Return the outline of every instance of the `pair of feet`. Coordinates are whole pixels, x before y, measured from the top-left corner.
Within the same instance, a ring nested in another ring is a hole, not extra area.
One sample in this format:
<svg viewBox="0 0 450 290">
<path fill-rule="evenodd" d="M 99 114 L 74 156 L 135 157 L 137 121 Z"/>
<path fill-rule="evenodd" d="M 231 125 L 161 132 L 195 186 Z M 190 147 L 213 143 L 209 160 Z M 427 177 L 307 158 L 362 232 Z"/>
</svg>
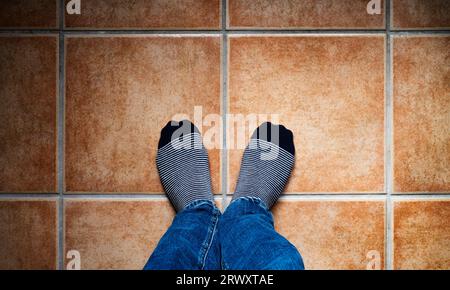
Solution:
<svg viewBox="0 0 450 290">
<path fill-rule="evenodd" d="M 200 132 L 191 122 L 186 120 L 179 122 L 171 121 L 162 129 L 158 147 L 156 162 L 162 184 L 169 198 L 176 210 L 180 211 L 196 200 L 213 200 L 209 167 L 208 154 L 203 144 Z M 241 163 L 241 168 L 235 191 L 233 195 L 233 200 L 242 197 L 252 197 L 259 198 L 270 209 L 278 199 L 288 179 L 293 167 L 295 151 L 292 132 L 284 127 L 266 122 L 257 128 L 251 137 L 250 141 L 245 149 Z"/>
</svg>

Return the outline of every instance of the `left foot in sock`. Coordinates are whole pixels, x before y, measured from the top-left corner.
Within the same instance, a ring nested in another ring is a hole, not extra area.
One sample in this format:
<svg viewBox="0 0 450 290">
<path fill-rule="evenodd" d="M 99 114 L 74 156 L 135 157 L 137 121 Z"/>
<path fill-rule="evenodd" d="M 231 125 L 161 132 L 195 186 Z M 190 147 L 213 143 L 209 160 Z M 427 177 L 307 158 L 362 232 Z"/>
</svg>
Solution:
<svg viewBox="0 0 450 290">
<path fill-rule="evenodd" d="M 208 154 L 202 142 L 202 137 L 198 129 L 190 122 L 186 120 L 180 122 L 170 121 L 162 130 L 158 146 L 158 150 L 156 160 L 158 170 L 162 184 L 171 202 L 177 211 L 180 211 L 193 202 L 197 200 L 208 200 L 213 201 L 213 196 L 211 188 L 211 181 L 209 167 Z"/>
<path fill-rule="evenodd" d="M 262 200 L 267 207 L 271 208 L 278 199 L 282 192 L 293 168 L 294 162 L 295 150 L 292 132 L 283 126 L 274 125 L 268 121 L 256 129 L 251 138 L 249 144 L 245 149 L 241 163 L 241 167 L 236 189 L 233 195 L 233 200 L 242 197 L 256 197 Z"/>
</svg>

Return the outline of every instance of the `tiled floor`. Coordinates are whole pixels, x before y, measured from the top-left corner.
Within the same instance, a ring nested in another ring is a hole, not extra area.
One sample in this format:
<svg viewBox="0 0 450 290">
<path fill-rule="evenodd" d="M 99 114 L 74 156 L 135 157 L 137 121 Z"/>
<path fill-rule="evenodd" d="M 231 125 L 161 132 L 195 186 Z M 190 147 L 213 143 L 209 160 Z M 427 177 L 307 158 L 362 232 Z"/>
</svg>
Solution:
<svg viewBox="0 0 450 290">
<path fill-rule="evenodd" d="M 0 118 L 0 134 L 2 142 L 0 160 L 0 191 L 41 192 L 56 192 L 56 158 L 56 130 L 58 69 L 57 65 L 58 41 L 57 37 L 53 35 L 29 36 L 16 35 L 12 36 L 0 35 L 0 89 L 1 95 Z"/>
<path fill-rule="evenodd" d="M 378 254 L 377 269 L 384 269 L 385 245 L 385 202 L 381 199 L 368 200 L 336 199 L 299 199 L 282 201 L 273 208 L 276 229 L 297 247 L 302 254 L 305 264 L 310 269 L 366 269 L 374 257 L 367 255 L 372 251 Z"/>
<path fill-rule="evenodd" d="M 142 267 L 148 258 L 150 252 L 155 248 L 158 241 L 170 225 L 175 212 L 168 201 L 163 199 L 148 200 L 142 199 L 76 199 L 65 199 L 64 206 L 64 242 L 65 252 L 75 248 L 82 254 L 81 269 L 116 269 L 129 268 L 136 269 Z"/>
<path fill-rule="evenodd" d="M 366 36 L 354 35 L 286 36 L 282 35 L 264 36 L 229 36 L 229 64 L 228 111 L 233 114 L 279 114 L 279 121 L 287 127 L 292 128 L 298 149 L 294 172 L 286 192 L 340 192 L 351 193 L 384 192 L 384 56 L 385 40 L 382 35 Z M 229 162 L 230 166 L 229 182 L 233 188 L 239 172 L 239 163 L 243 150 L 230 150 Z"/>
<path fill-rule="evenodd" d="M 7 199 L 3 198 L 0 202 L 0 269 L 54 269 L 57 265 L 57 231 L 58 233 L 57 224 L 58 209 L 56 199 L 43 199 L 38 196 L 34 198 L 24 199 Z"/>
<path fill-rule="evenodd" d="M 396 199 L 394 201 L 393 214 L 394 230 L 393 243 L 394 247 L 393 262 L 395 269 L 448 269 L 450 261 L 450 251 L 448 250 L 450 238 L 450 201 L 447 199 Z"/>
<path fill-rule="evenodd" d="M 448 192 L 450 187 L 450 37 L 446 36 L 395 36 L 393 40 L 394 101 L 393 138 L 394 160 L 394 191 L 399 193 L 410 192 Z"/>
<path fill-rule="evenodd" d="M 168 121 L 170 117 L 176 114 L 192 114 L 194 106 L 201 106 L 204 114 L 220 114 L 221 85 L 220 56 L 221 37 L 212 35 L 207 37 L 189 36 L 184 37 L 166 36 L 129 36 L 120 34 L 108 37 L 86 36 L 68 36 L 65 40 L 65 82 L 66 86 L 65 135 L 65 192 L 162 192 L 162 188 L 156 168 L 155 159 L 160 130 Z M 210 150 L 214 192 L 220 192 L 220 149 Z"/>
<path fill-rule="evenodd" d="M 238 114 L 259 114 L 259 122 L 275 117 L 294 132 L 297 153 L 295 169 L 280 203 L 273 209 L 276 228 L 301 251 L 308 269 L 450 269 L 450 6 L 447 0 L 400 0 L 382 1 L 381 14 L 367 15 L 367 0 L 196 0 L 106 1 L 82 0 L 81 15 L 67 15 L 64 10 L 67 0 L 23 1 L 4 0 L 0 4 L 0 179 L 0 268 L 27 269 L 65 269 L 72 261 L 71 250 L 79 251 L 81 269 L 141 268 L 175 214 L 163 193 L 154 163 L 160 128 L 176 114 L 194 119 L 195 107 L 201 107 L 203 116 L 218 116 L 217 122 L 228 121 Z M 220 150 L 219 145 L 232 142 L 237 123 L 229 122 L 208 147 L 216 202 L 226 208 L 238 173 L 242 149 Z M 206 133 L 215 124 L 196 118 L 195 122 Z M 249 122 L 247 130 L 252 131 L 258 124 Z"/>
</svg>

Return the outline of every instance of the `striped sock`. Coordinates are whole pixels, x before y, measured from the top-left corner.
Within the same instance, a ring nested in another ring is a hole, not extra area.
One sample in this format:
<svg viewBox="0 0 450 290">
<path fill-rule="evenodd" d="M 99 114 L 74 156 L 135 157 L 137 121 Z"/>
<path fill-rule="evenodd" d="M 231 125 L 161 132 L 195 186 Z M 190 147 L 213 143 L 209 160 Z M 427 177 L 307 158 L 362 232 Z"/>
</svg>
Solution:
<svg viewBox="0 0 450 290">
<path fill-rule="evenodd" d="M 181 210 L 191 203 L 197 200 L 213 200 L 209 167 L 208 156 L 207 152 L 202 142 L 202 137 L 198 129 L 190 122 L 186 120 L 180 122 L 170 121 L 162 130 L 157 153 L 156 162 L 161 181 L 166 192 L 171 202 L 177 211 Z"/>
<path fill-rule="evenodd" d="M 292 132 L 283 126 L 276 125 L 266 122 L 256 129 L 252 136 L 250 141 L 244 152 L 241 163 L 241 167 L 236 189 L 233 196 L 233 200 L 242 197 L 256 197 L 262 200 L 268 208 L 271 208 L 278 199 L 282 192 L 293 168 L 295 151 Z"/>
</svg>

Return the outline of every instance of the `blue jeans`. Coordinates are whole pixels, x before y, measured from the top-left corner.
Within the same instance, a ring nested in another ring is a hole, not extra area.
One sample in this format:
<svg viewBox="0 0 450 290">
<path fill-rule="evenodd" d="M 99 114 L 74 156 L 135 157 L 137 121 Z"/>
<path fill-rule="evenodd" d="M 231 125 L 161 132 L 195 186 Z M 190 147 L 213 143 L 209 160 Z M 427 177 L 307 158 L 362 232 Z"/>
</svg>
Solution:
<svg viewBox="0 0 450 290">
<path fill-rule="evenodd" d="M 145 266 L 144 270 L 150 269 L 205 270 L 297 270 L 304 269 L 302 258 L 295 246 L 274 230 L 273 219 L 272 215 L 259 198 L 243 197 L 233 201 L 222 216 L 219 210 L 211 201 L 199 200 L 192 203 L 176 215 L 171 226 L 161 239 Z"/>
</svg>

